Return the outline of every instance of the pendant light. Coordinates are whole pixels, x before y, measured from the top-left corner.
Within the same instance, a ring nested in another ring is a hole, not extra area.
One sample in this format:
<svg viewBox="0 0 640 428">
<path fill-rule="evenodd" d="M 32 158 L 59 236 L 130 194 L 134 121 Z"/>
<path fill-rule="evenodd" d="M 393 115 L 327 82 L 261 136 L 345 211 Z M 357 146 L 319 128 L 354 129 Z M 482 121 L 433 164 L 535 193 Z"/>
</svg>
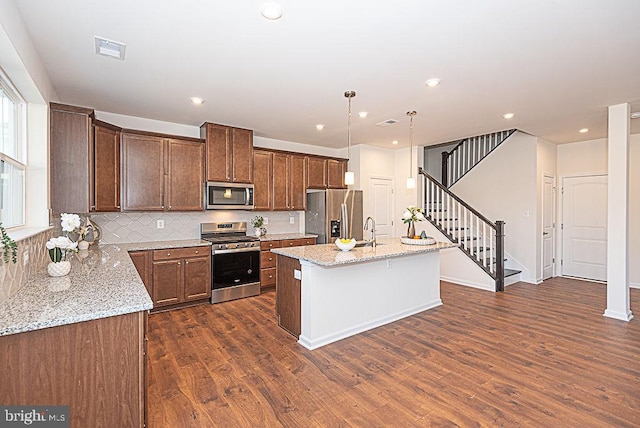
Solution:
<svg viewBox="0 0 640 428">
<path fill-rule="evenodd" d="M 406 185 L 407 189 L 414 189 L 416 186 L 416 181 L 413 176 L 412 153 L 413 131 L 413 117 L 418 113 L 415 111 L 410 111 L 405 114 L 410 117 L 409 135 L 410 149 L 409 173 L 409 177 L 407 178 Z"/>
<path fill-rule="evenodd" d="M 346 91 L 344 94 L 345 97 L 348 98 L 348 155 L 347 170 L 345 173 L 344 179 L 345 185 L 353 185 L 355 182 L 355 176 L 354 172 L 349 170 L 350 155 L 351 141 L 351 99 L 356 96 L 356 91 Z"/>
</svg>

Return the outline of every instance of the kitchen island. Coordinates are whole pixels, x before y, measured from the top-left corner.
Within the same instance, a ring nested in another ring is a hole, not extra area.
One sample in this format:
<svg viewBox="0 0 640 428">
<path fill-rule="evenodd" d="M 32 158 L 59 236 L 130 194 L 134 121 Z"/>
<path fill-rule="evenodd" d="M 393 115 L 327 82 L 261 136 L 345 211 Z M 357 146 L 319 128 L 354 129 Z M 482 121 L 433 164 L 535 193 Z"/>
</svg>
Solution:
<svg viewBox="0 0 640 428">
<path fill-rule="evenodd" d="M 348 252 L 341 251 L 333 244 L 276 249 L 270 251 L 277 254 L 276 310 L 280 326 L 298 338 L 299 343 L 309 349 L 314 349 L 356 334 L 441 305 L 440 288 L 439 250 L 457 246 L 450 243 L 439 243 L 423 246 L 402 244 L 399 238 L 379 240 L 376 248 L 369 246 L 355 248 Z"/>
</svg>

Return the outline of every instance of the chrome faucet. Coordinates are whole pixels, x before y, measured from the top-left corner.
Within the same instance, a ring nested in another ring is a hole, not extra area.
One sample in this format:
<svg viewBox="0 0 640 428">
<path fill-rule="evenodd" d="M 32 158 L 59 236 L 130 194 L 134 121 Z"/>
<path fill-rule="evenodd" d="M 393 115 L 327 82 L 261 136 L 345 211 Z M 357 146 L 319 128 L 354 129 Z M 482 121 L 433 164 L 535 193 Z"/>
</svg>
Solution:
<svg viewBox="0 0 640 428">
<path fill-rule="evenodd" d="M 374 249 L 376 246 L 376 231 L 375 220 L 371 217 L 369 215 L 365 221 L 364 228 L 362 229 L 367 230 L 368 230 L 369 221 L 370 219 L 372 224 L 371 229 L 371 240 L 369 241 Z"/>
</svg>

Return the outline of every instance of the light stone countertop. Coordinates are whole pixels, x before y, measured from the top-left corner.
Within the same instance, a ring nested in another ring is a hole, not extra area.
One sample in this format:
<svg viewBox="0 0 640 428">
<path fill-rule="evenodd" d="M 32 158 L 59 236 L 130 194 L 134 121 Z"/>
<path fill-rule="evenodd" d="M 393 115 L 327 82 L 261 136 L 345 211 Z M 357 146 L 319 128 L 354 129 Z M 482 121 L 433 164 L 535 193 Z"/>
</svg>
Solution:
<svg viewBox="0 0 640 428">
<path fill-rule="evenodd" d="M 72 266 L 70 274 L 64 277 L 54 278 L 48 276 L 45 268 L 39 271 L 5 303 L 0 306 L 0 336 L 13 334 L 147 310 L 152 309 L 152 301 L 129 256 L 128 251 L 198 246 L 211 244 L 199 239 L 189 240 L 165 241 L 91 246 L 89 250 L 70 256 Z"/>
<path fill-rule="evenodd" d="M 336 266 L 390 258 L 422 253 L 439 251 L 444 249 L 457 247 L 459 245 L 446 242 L 438 242 L 432 245 L 410 245 L 402 244 L 399 238 L 389 238 L 387 239 L 378 239 L 376 249 L 370 246 L 353 248 L 351 251 L 341 251 L 334 243 L 309 246 L 272 249 L 271 252 L 281 255 L 305 261 L 322 266 Z"/>
<path fill-rule="evenodd" d="M 260 237 L 260 241 L 272 241 L 279 240 L 298 239 L 313 238 L 317 238 L 317 235 L 313 234 L 297 233 L 287 233 L 271 234 L 267 233 L 267 235 Z"/>
</svg>

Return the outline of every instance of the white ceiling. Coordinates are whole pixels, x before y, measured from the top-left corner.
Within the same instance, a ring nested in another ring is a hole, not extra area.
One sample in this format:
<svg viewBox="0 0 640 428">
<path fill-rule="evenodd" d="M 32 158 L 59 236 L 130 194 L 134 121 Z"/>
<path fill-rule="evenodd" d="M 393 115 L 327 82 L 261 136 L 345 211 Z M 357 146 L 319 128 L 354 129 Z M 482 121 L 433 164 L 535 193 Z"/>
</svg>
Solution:
<svg viewBox="0 0 640 428">
<path fill-rule="evenodd" d="M 347 101 L 343 92 L 355 89 L 352 144 L 366 143 L 390 148 L 392 139 L 400 140 L 399 148 L 408 146 L 408 110 L 416 110 L 414 144 L 432 144 L 514 127 L 557 144 L 606 137 L 607 106 L 631 101 L 634 112 L 640 109 L 640 0 L 413 0 L 395 1 L 363 0 L 278 0 L 285 14 L 279 21 L 269 21 L 260 16 L 262 1 L 130 0 L 93 1 L 81 0 L 20 0 L 15 2 L 62 102 L 105 111 L 197 126 L 208 121 L 253 129 L 258 136 L 336 148 L 346 146 Z M 94 39 L 96 35 L 127 44 L 125 62 L 95 55 Z M 441 78 L 441 86 L 428 89 L 423 83 L 431 77 Z M 401 122 L 385 129 L 375 123 L 392 118 Z M 188 99 L 193 96 L 205 98 L 205 104 L 195 107 Z M 633 120 L 633 133 L 640 132 L 640 119 Z M 502 118 L 507 111 L 516 113 L 510 122 Z M 327 125 L 322 133 L 315 130 L 317 122 Z M 367 119 L 357 117 L 358 111 L 369 111 Z M 586 135 L 576 132 L 585 127 L 591 130 Z"/>
</svg>

